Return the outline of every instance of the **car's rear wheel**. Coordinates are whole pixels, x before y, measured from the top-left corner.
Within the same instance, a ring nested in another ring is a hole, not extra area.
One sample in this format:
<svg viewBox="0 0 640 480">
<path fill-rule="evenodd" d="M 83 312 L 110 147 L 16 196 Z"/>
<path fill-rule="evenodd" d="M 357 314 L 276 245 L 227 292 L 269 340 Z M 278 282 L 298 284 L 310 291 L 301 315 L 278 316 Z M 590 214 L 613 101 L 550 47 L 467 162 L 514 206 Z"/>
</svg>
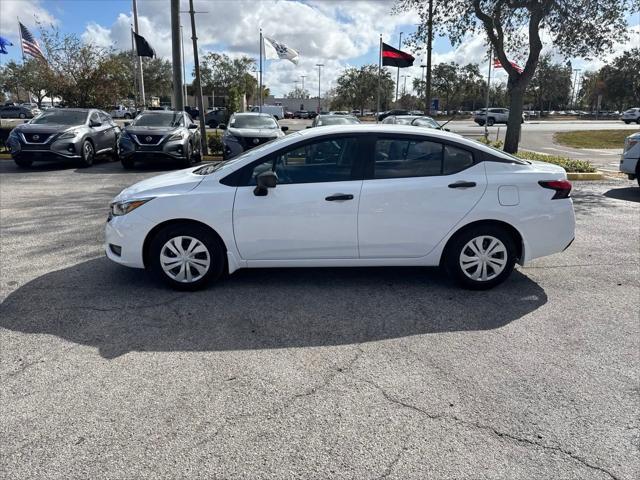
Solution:
<svg viewBox="0 0 640 480">
<path fill-rule="evenodd" d="M 496 121 L 492 118 L 488 118 L 487 123 L 488 126 L 493 126 L 495 122 Z"/>
<path fill-rule="evenodd" d="M 480 225 L 463 231 L 455 236 L 449 244 L 445 253 L 444 265 L 448 273 L 457 283 L 466 288 L 477 290 L 489 289 L 503 282 L 512 272 L 516 261 L 517 250 L 514 238 L 508 230 L 496 225 Z"/>
<path fill-rule="evenodd" d="M 31 160 L 21 159 L 15 158 L 14 161 L 17 166 L 21 168 L 28 168 L 32 166 L 33 161 Z"/>
<path fill-rule="evenodd" d="M 179 161 L 181 167 L 183 168 L 187 168 L 191 166 L 193 162 L 193 148 L 190 142 L 188 142 L 186 146 L 186 148 L 185 157 Z"/>
<path fill-rule="evenodd" d="M 624 123 L 628 125 L 629 124 L 632 122 L 629 120 L 624 120 Z"/>
<path fill-rule="evenodd" d="M 95 157 L 95 150 L 93 145 L 90 140 L 85 140 L 82 145 L 81 150 L 81 154 L 80 167 L 84 168 L 89 167 L 93 164 Z"/>
<path fill-rule="evenodd" d="M 19 116 L 20 119 L 24 119 L 26 118 L 26 114 L 24 113 L 20 113 Z"/>
<path fill-rule="evenodd" d="M 152 239 L 149 251 L 149 268 L 154 277 L 176 289 L 183 290 L 193 290 L 203 287 L 206 283 L 219 279 L 224 269 L 225 251 L 221 242 L 204 227 L 190 224 L 176 224 L 163 229 Z"/>
</svg>

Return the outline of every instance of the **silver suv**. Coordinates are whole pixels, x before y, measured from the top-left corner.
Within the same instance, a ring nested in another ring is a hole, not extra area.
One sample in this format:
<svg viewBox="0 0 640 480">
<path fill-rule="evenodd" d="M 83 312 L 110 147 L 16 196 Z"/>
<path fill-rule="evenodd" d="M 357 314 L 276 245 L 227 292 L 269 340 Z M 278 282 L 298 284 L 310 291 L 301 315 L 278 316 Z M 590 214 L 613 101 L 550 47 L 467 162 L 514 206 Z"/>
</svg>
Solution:
<svg viewBox="0 0 640 480">
<path fill-rule="evenodd" d="M 483 108 L 474 112 L 474 120 L 478 125 L 482 126 L 486 123 L 489 127 L 497 123 L 502 123 L 506 124 L 508 120 L 509 114 L 509 109 L 505 108 L 489 108 L 487 113 L 487 108 Z M 524 113 L 523 115 L 521 123 L 524 123 Z"/>
<path fill-rule="evenodd" d="M 623 152 L 620 162 L 619 168 L 621 172 L 626 174 L 630 180 L 637 179 L 639 187 L 640 185 L 640 133 L 636 133 L 626 137 Z"/>
<path fill-rule="evenodd" d="M 625 124 L 629 124 L 633 122 L 640 124 L 640 110 L 639 106 L 634 108 L 630 108 L 622 113 L 620 118 Z"/>
</svg>

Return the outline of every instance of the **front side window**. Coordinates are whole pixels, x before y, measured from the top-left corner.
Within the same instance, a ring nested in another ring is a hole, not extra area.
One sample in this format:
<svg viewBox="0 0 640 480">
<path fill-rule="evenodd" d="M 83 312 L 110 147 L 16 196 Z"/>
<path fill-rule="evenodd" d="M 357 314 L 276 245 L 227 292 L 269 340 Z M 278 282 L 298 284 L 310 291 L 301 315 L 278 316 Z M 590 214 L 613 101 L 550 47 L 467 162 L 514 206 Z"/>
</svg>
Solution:
<svg viewBox="0 0 640 480">
<path fill-rule="evenodd" d="M 97 113 L 98 112 L 95 112 L 91 114 L 90 121 L 93 122 L 98 123 L 102 123 L 100 118 Z"/>
<path fill-rule="evenodd" d="M 253 166 L 248 184 L 256 186 L 256 177 L 261 173 L 270 169 L 275 171 L 278 177 L 278 184 L 322 183 L 327 182 L 348 181 L 353 179 L 352 171 L 358 157 L 358 139 L 354 137 L 347 137 L 343 138 L 333 138 L 304 145 L 276 153 L 267 161 Z"/>
<path fill-rule="evenodd" d="M 432 141 L 413 139 L 399 139 L 377 139 L 375 147 L 374 179 L 406 178 L 442 175 L 449 175 L 465 169 L 473 165 L 474 161 L 472 153 L 466 150 Z"/>
</svg>

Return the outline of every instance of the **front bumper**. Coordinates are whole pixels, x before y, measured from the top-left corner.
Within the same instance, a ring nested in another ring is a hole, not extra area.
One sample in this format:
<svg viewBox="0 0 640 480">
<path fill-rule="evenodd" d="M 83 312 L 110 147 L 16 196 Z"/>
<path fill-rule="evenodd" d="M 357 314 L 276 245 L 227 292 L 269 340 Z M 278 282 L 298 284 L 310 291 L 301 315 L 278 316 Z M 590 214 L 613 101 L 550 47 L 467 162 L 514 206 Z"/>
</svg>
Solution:
<svg viewBox="0 0 640 480">
<path fill-rule="evenodd" d="M 56 140 L 50 143 L 36 144 L 26 144 L 14 136 L 10 136 L 7 142 L 7 145 L 13 158 L 18 159 L 45 161 L 54 161 L 64 159 L 80 159 L 81 141 L 75 138 L 62 140 Z"/>
<path fill-rule="evenodd" d="M 110 218 L 107 222 L 105 228 L 105 243 L 104 245 L 106 256 L 111 260 L 122 265 L 135 268 L 145 268 L 143 254 L 144 240 L 153 227 L 153 225 L 135 212 L 132 212 L 126 215 Z"/>
<path fill-rule="evenodd" d="M 152 160 L 161 157 L 173 159 L 185 159 L 188 145 L 188 139 L 172 141 L 165 141 L 159 145 L 154 145 L 150 146 L 138 144 L 127 136 L 121 135 L 118 144 L 118 151 L 120 158 L 133 158 L 137 160 Z"/>
</svg>

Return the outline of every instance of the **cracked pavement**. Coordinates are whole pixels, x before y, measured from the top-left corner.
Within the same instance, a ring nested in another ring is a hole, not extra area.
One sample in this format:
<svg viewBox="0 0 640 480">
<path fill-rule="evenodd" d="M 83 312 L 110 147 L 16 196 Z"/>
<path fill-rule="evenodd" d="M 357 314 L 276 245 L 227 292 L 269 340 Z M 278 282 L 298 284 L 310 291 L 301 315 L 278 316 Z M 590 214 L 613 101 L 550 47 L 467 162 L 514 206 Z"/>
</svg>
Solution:
<svg viewBox="0 0 640 480">
<path fill-rule="evenodd" d="M 640 188 L 622 179 L 575 184 L 577 239 L 567 251 L 520 268 L 506 284 L 489 292 L 460 291 L 436 270 L 411 268 L 272 270 L 240 271 L 203 292 L 177 293 L 154 284 L 144 272 L 122 268 L 104 259 L 100 243 L 109 199 L 127 185 L 158 172 L 152 167 L 125 173 L 118 164 L 102 163 L 84 171 L 59 164 L 37 166 L 31 171 L 18 171 L 11 162 L 0 160 L 0 477 L 20 479 L 107 479 L 206 478 L 229 479 L 632 479 L 640 476 L 639 437 L 640 284 Z"/>
</svg>

